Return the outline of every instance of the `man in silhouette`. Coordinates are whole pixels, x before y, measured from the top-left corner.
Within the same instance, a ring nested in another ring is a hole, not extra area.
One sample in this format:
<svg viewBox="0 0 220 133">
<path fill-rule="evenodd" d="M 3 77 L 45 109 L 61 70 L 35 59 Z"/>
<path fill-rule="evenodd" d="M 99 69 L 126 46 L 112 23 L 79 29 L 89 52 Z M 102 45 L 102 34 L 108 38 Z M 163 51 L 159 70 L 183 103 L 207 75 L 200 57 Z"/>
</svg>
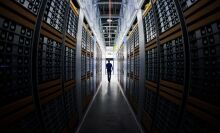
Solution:
<svg viewBox="0 0 220 133">
<path fill-rule="evenodd" d="M 108 64 L 107 62 L 106 66 L 108 78 L 109 83 L 111 79 L 111 70 L 113 70 L 112 63 L 111 65 L 110 60 L 108 60 Z"/>
</svg>

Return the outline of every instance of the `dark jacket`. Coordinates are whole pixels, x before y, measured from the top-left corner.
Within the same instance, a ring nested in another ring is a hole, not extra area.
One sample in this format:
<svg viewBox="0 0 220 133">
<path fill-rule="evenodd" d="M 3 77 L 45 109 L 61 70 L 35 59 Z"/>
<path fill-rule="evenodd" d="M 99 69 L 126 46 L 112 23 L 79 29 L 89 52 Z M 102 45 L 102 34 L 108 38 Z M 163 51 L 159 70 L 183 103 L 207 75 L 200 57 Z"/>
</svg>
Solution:
<svg viewBox="0 0 220 133">
<path fill-rule="evenodd" d="M 106 66 L 107 71 L 111 71 L 112 67 L 112 64 L 111 63 L 107 63 Z"/>
</svg>

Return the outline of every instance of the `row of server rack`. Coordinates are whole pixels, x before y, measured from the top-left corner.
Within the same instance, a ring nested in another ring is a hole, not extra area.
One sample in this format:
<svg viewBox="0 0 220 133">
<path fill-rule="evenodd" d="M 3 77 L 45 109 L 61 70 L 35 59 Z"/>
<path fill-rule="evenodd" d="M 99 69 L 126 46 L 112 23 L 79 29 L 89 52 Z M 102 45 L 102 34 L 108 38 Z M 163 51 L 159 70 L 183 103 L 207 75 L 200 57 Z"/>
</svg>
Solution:
<svg viewBox="0 0 220 133">
<path fill-rule="evenodd" d="M 130 34 L 127 40 L 127 69 L 126 86 L 126 94 L 128 97 L 128 99 L 130 102 L 135 111 L 137 111 L 138 101 L 138 97 L 139 79 L 139 65 L 140 63 L 139 58 L 140 60 L 139 53 L 139 35 L 138 24 L 134 25 Z"/>
<path fill-rule="evenodd" d="M 122 88 L 126 88 L 124 86 L 124 80 L 125 82 L 124 76 L 125 72 L 126 72 L 124 68 L 124 64 L 125 58 L 124 53 L 125 55 L 124 51 L 125 47 L 124 45 L 120 45 L 122 46 L 120 47 L 118 52 L 117 53 L 117 59 L 118 65 L 117 69 L 118 73 L 118 80 L 120 84 L 122 87 Z"/>
<path fill-rule="evenodd" d="M 94 95 L 97 90 L 97 88 L 101 82 L 101 75 L 102 70 L 100 68 L 102 67 L 101 64 L 102 55 L 100 47 L 97 43 L 96 51 L 97 51 L 96 63 L 94 65 L 94 59 L 95 59 L 94 55 L 95 47 L 95 43 L 93 37 L 93 33 L 89 30 L 90 28 L 88 24 L 83 23 L 82 34 L 81 53 L 81 85 L 82 103 L 82 107 L 84 112 L 87 108 Z M 94 73 L 95 72 L 97 76 L 95 80 Z M 96 71 L 94 71 L 94 67 L 96 67 Z M 97 87 L 94 86 L 96 85 Z"/>
<path fill-rule="evenodd" d="M 126 43 L 119 49 L 118 56 L 120 66 L 119 71 L 120 76 L 119 80 L 128 99 L 133 109 L 143 126 L 146 132 L 155 133 L 172 133 L 176 132 L 185 133 L 192 133 L 201 132 L 199 133 L 219 132 L 220 122 L 220 96 L 219 85 L 220 77 L 219 73 L 220 67 L 219 57 L 220 49 L 220 16 L 219 6 L 220 4 L 218 0 L 208 1 L 210 0 L 153 0 L 149 5 L 142 13 L 142 20 L 134 23 L 127 37 Z M 145 58 L 145 75 L 140 72 L 140 59 Z M 140 39 L 139 34 L 144 34 L 145 43 L 141 44 L 138 43 Z M 141 21 L 143 25 L 144 33 L 138 32 L 138 27 Z M 139 87 L 141 78 L 144 78 L 145 82 L 144 88 Z M 140 53 L 140 45 L 144 45 L 145 49 L 145 53 Z M 124 51 L 127 54 L 126 61 L 123 55 Z M 127 68 L 127 73 L 122 72 L 124 68 Z M 121 81 L 124 76 L 126 78 L 126 82 Z M 122 66 L 125 61 L 126 65 Z"/>
<path fill-rule="evenodd" d="M 98 45 L 90 35 L 86 35 L 87 39 L 83 45 L 86 45 L 86 52 L 80 56 L 85 57 L 85 61 L 81 66 L 86 69 L 86 81 L 92 88 L 80 88 L 84 93 L 80 96 L 83 100 L 78 99 L 78 93 L 76 89 L 76 62 L 77 40 L 78 30 L 79 15 L 77 9 L 72 0 L 24 0 L 4 0 L 0 2 L 0 132 L 10 133 L 14 132 L 18 133 L 43 132 L 55 133 L 64 132 L 62 133 L 74 132 L 81 119 L 79 106 L 88 107 L 84 104 L 89 102 L 88 98 L 84 101 L 86 96 L 92 96 L 92 94 L 87 95 L 87 89 L 96 90 L 93 85 L 95 81 L 93 68 L 94 60 L 94 48 Z M 98 74 L 101 70 L 100 64 L 98 65 Z M 99 58 L 96 62 L 100 63 Z M 85 84 L 84 80 L 81 81 Z"/>
</svg>

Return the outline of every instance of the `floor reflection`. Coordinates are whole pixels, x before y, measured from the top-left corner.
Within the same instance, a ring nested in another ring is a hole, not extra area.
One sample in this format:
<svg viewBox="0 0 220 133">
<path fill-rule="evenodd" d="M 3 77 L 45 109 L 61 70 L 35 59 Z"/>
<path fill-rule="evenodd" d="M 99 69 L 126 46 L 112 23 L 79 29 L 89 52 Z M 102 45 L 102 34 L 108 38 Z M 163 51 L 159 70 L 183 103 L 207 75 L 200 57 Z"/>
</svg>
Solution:
<svg viewBox="0 0 220 133">
<path fill-rule="evenodd" d="M 129 133 L 136 133 L 140 132 L 136 123 L 135 122 L 134 118 L 133 118 L 128 106 L 126 103 L 118 86 L 118 82 L 117 81 L 116 76 L 112 76 L 111 82 L 109 83 L 106 78 L 107 77 L 103 76 L 104 78 L 102 84 L 102 86 L 99 91 L 90 110 L 89 111 L 87 116 L 79 132 L 82 133 L 88 133 L 92 132 L 97 133 L 120 133 L 124 132 Z"/>
</svg>

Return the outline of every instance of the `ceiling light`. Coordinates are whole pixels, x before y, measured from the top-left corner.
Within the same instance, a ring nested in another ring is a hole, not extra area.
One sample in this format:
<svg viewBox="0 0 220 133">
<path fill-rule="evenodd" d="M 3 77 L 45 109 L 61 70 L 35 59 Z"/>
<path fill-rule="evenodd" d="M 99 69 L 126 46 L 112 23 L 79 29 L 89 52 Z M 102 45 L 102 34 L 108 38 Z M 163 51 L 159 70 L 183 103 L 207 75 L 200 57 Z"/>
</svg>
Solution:
<svg viewBox="0 0 220 133">
<path fill-rule="evenodd" d="M 107 19 L 108 24 L 109 23 L 112 22 L 112 19 Z"/>
</svg>

